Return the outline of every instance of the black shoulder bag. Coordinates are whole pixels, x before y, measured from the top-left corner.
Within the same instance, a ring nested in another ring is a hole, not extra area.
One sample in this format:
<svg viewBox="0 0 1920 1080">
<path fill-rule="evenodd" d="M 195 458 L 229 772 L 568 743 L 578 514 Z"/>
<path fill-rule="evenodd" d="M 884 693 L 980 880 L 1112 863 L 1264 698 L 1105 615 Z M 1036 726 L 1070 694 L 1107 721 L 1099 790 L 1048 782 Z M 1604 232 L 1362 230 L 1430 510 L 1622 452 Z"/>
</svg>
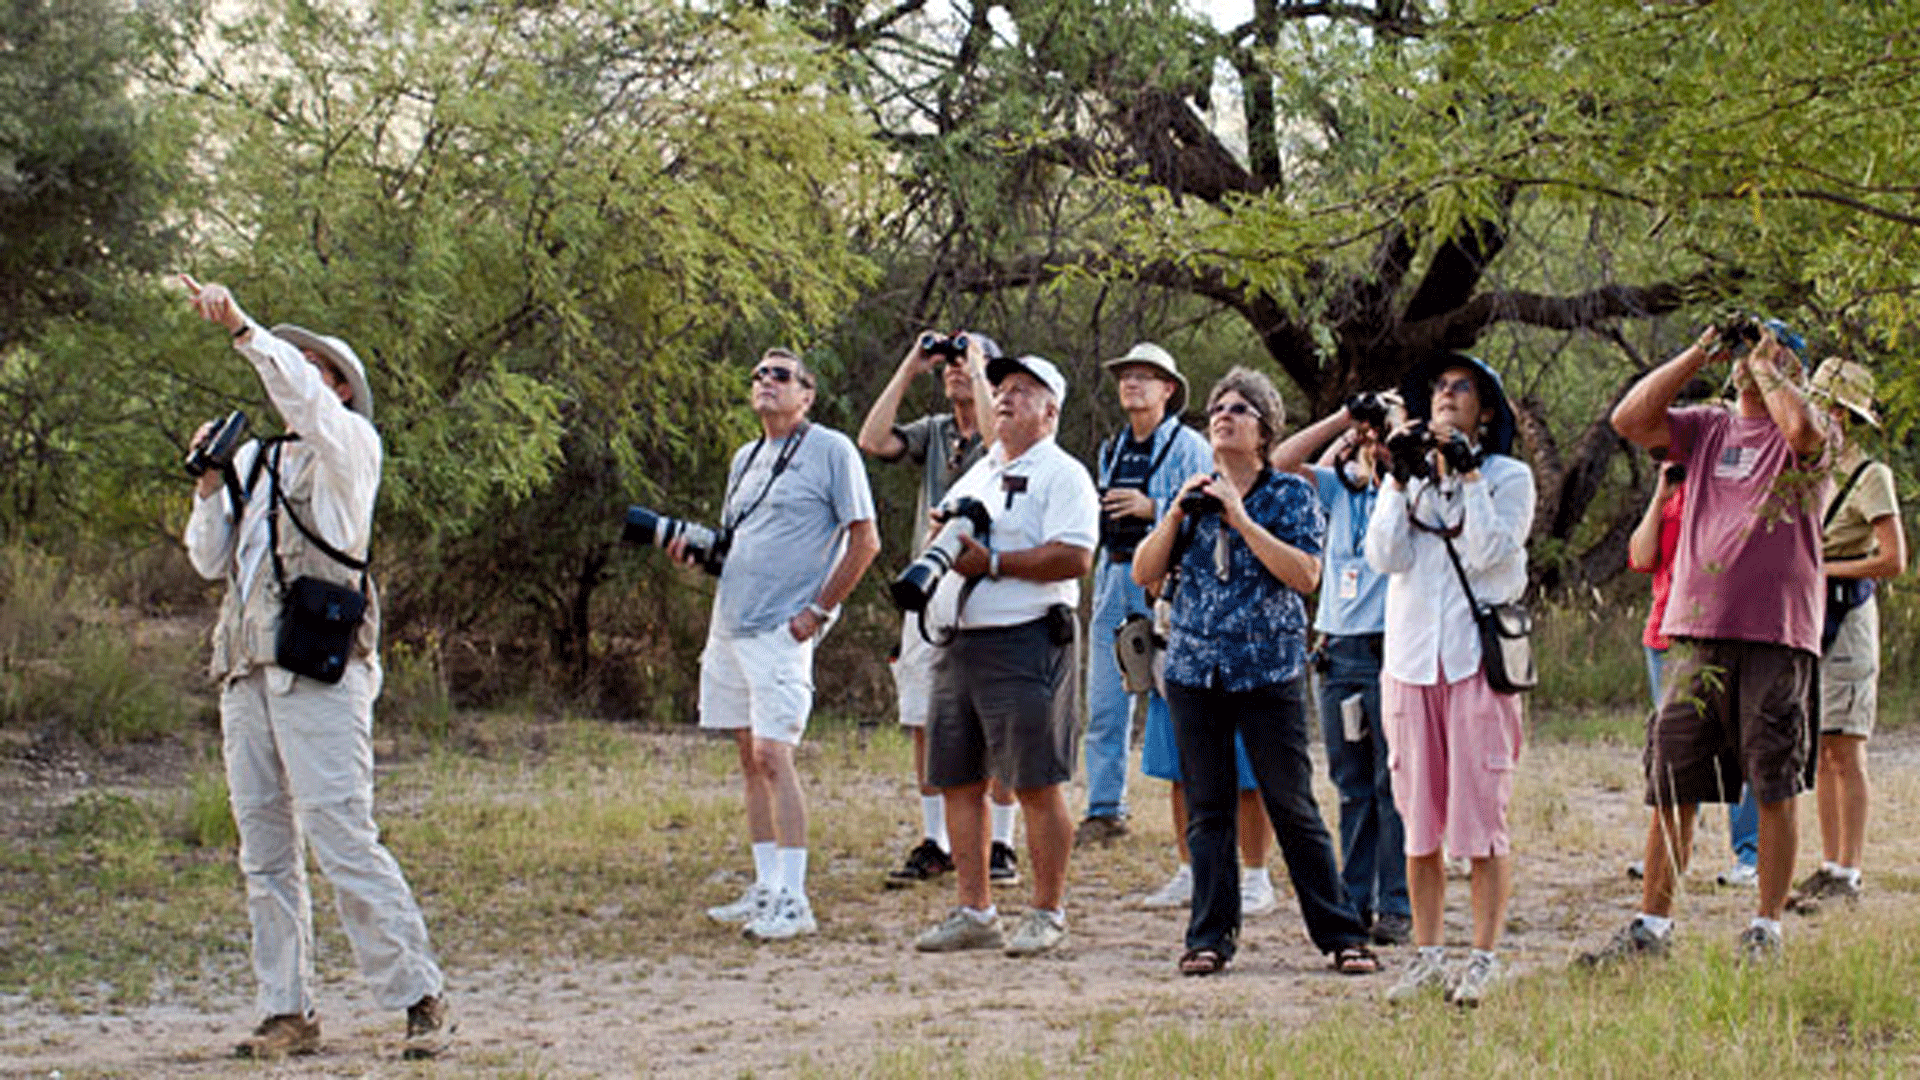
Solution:
<svg viewBox="0 0 1920 1080">
<path fill-rule="evenodd" d="M 1874 596 L 1877 586 L 1872 578 L 1824 578 L 1824 601 L 1820 652 L 1824 655 L 1836 640 L 1847 615 Z M 1828 505 L 1822 521 L 1822 533 L 1830 528 L 1861 476 L 1875 460 L 1866 457 L 1852 472 Z"/>
<path fill-rule="evenodd" d="M 354 646 L 355 637 L 366 616 L 369 560 L 356 559 L 337 549 L 305 525 L 281 497 L 278 470 L 280 447 L 275 445 L 268 469 L 270 487 L 268 517 L 272 565 L 284 606 L 275 641 L 275 663 L 284 669 L 328 685 L 338 683 L 343 677 Z M 361 574 L 358 589 L 304 574 L 288 583 L 278 549 L 277 513 L 284 506 L 289 519 L 306 540 L 331 559 Z"/>
<path fill-rule="evenodd" d="M 1461 531 L 1459 526 L 1435 528 L 1420 521 L 1409 503 L 1409 520 L 1415 527 L 1439 536 L 1457 573 L 1474 619 L 1481 647 L 1483 672 L 1490 687 L 1498 693 L 1511 694 L 1529 691 L 1537 686 L 1538 678 L 1531 647 L 1531 614 L 1521 601 L 1482 605 L 1474 595 L 1451 539 Z"/>
</svg>

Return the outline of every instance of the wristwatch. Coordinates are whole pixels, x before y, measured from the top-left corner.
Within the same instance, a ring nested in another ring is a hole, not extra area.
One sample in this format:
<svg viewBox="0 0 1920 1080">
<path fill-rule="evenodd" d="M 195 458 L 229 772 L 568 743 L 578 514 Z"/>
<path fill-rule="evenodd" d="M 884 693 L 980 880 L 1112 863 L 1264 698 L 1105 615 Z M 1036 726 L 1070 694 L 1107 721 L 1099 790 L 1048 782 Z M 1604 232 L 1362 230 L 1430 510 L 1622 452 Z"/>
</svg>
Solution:
<svg viewBox="0 0 1920 1080">
<path fill-rule="evenodd" d="M 995 550 L 990 553 L 990 559 L 988 577 L 994 580 L 998 580 L 1000 576 L 1000 552 Z"/>
</svg>

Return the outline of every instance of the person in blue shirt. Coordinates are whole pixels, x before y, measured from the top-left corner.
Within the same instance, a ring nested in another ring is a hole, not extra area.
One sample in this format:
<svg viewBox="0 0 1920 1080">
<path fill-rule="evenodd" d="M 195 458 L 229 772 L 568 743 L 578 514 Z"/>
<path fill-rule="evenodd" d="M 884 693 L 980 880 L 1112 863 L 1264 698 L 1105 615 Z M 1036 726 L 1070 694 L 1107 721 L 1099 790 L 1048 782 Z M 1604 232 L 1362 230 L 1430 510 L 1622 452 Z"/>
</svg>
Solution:
<svg viewBox="0 0 1920 1080">
<path fill-rule="evenodd" d="M 1236 843 L 1238 790 L 1234 746 L 1237 733 L 1245 747 L 1312 941 L 1346 975 L 1378 972 L 1365 928 L 1340 882 L 1332 843 L 1313 796 L 1304 689 L 1307 623 L 1304 596 L 1318 585 L 1323 521 L 1313 488 L 1297 475 L 1274 472 L 1266 463 L 1285 418 L 1283 404 L 1268 378 L 1258 372 L 1236 367 L 1212 388 L 1207 414 L 1215 471 L 1190 475 L 1160 522 L 1136 549 L 1132 568 L 1136 584 L 1172 589 L 1172 615 L 1165 669 L 1166 694 L 1183 762 L 1194 889 L 1181 973 L 1205 976 L 1225 969 L 1236 951 L 1241 919 Z M 1170 570 L 1178 580 L 1163 585 Z"/>
<path fill-rule="evenodd" d="M 1397 393 L 1364 394 L 1282 442 L 1274 451 L 1273 467 L 1300 475 L 1314 484 L 1327 517 L 1322 580 L 1315 623 L 1322 641 L 1315 655 L 1319 712 L 1330 777 L 1340 797 L 1341 871 L 1351 901 L 1369 927 L 1375 945 L 1403 945 L 1411 934 L 1411 911 L 1404 860 L 1404 827 L 1394 803 L 1385 726 L 1381 722 L 1379 682 L 1384 646 L 1387 577 L 1367 564 L 1364 547 L 1369 520 L 1388 461 L 1383 435 L 1405 418 Z M 1318 464 L 1307 464 L 1310 453 L 1325 446 Z"/>
</svg>

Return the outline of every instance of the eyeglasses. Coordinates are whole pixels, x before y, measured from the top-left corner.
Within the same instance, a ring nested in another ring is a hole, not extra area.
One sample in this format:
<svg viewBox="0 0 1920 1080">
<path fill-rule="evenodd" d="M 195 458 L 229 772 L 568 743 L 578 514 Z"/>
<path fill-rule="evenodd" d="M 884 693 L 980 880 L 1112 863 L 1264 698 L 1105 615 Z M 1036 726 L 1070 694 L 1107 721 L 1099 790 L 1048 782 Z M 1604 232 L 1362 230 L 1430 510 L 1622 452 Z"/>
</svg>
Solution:
<svg viewBox="0 0 1920 1080">
<path fill-rule="evenodd" d="M 1463 395 L 1474 393 L 1476 389 L 1474 380 L 1466 375 L 1452 379 L 1438 378 L 1432 383 L 1432 390 L 1433 394 L 1446 393 L 1457 395 Z"/>
<path fill-rule="evenodd" d="M 1232 402 L 1219 402 L 1209 407 L 1207 413 L 1210 418 L 1224 414 L 1239 417 L 1249 417 L 1258 418 L 1263 415 L 1257 408 L 1245 402 L 1239 401 Z"/>
<path fill-rule="evenodd" d="M 799 377 L 797 372 L 794 368 L 777 366 L 768 364 L 756 367 L 752 373 L 752 378 L 756 381 L 769 380 L 776 383 L 784 384 L 797 380 L 804 386 L 812 385 L 805 378 Z"/>
</svg>

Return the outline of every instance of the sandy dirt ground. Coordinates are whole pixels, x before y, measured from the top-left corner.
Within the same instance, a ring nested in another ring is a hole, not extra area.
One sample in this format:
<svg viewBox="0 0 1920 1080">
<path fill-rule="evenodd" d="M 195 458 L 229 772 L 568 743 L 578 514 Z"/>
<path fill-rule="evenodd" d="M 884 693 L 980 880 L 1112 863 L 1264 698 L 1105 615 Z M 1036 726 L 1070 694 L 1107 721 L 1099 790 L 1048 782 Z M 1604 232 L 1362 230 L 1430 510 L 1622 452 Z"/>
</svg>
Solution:
<svg viewBox="0 0 1920 1080">
<path fill-rule="evenodd" d="M 0 1073 L 25 1076 L 393 1076 L 426 1075 L 723 1077 L 790 1074 L 849 1075 L 884 1067 L 906 1076 L 932 1065 L 966 1061 L 982 1072 L 1007 1055 L 1036 1055 L 1052 1073 L 1073 1073 L 1105 1059 L 1146 1020 L 1204 1026 L 1250 1019 L 1306 1027 L 1343 1002 L 1373 1009 L 1407 951 L 1385 950 L 1388 972 L 1371 978 L 1341 977 L 1310 946 L 1275 859 L 1284 900 L 1276 912 L 1249 921 L 1233 971 L 1217 979 L 1181 979 L 1174 970 L 1185 915 L 1138 908 L 1143 883 L 1111 872 L 1109 852 L 1076 853 L 1070 884 L 1070 944 L 1055 955 L 1021 962 L 994 954 L 918 956 L 910 942 L 949 903 L 947 884 L 891 893 L 879 888 L 879 856 L 871 895 L 821 910 L 822 935 L 779 945 L 752 945 L 715 926 L 681 953 L 588 964 L 564 958 L 451 972 L 460 1033 L 449 1057 L 426 1065 L 398 1063 L 400 1017 L 375 1010 L 356 976 L 338 974 L 319 990 L 326 1039 L 319 1055 L 269 1066 L 231 1061 L 227 1049 L 254 1019 L 245 973 L 235 971 L 217 1009 L 166 1000 L 108 1015 L 71 1015 L 0 992 Z M 1502 953 L 1516 974 L 1558 968 L 1635 911 L 1639 891 L 1622 873 L 1645 829 L 1629 750 L 1546 746 L 1530 748 L 1520 777 L 1516 886 Z M 1713 875 L 1727 864 L 1724 815 L 1707 813 L 1680 913 L 1687 934 L 1731 946 L 1752 908 L 1752 892 L 1713 887 Z M 1913 793 L 1920 777 L 1920 733 L 1902 732 L 1874 744 L 1874 766 L 1883 791 Z M 1448 898 L 1448 941 L 1465 943 L 1466 882 L 1454 880 Z M 1875 838 L 1879 859 L 1912 865 L 1912 841 Z M 1818 859 L 1810 802 L 1803 802 L 1801 868 Z M 1548 850 L 1527 842 L 1547 821 L 1554 835 L 1589 839 Z M 729 899 L 740 883 L 716 876 L 713 899 Z M 999 900 L 1011 912 L 1022 906 L 1018 890 L 1005 890 Z M 1865 904 L 1899 902 L 1870 888 Z M 1803 919 L 1788 926 L 1791 934 L 1818 932 Z"/>
</svg>

